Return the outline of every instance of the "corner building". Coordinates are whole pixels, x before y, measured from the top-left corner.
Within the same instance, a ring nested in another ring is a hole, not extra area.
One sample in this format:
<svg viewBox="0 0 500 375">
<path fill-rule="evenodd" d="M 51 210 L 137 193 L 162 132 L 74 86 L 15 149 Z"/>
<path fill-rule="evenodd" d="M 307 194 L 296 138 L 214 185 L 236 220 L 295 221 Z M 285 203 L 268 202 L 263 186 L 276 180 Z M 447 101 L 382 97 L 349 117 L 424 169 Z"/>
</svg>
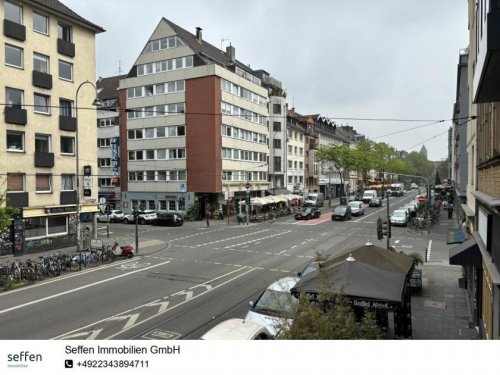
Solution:
<svg viewBox="0 0 500 375">
<path fill-rule="evenodd" d="M 222 208 L 226 214 L 228 197 L 231 208 L 240 207 L 235 203 L 247 196 L 245 185 L 249 183 L 251 196 L 261 195 L 270 185 L 268 181 L 268 94 L 260 80 L 248 66 L 239 62 L 235 57 L 235 47 L 229 46 L 223 51 L 204 41 L 201 28 L 197 28 L 194 35 L 164 18 L 159 23 L 126 78 L 120 81 L 120 108 L 126 108 L 121 114 L 120 123 L 127 123 L 121 135 L 121 160 L 127 160 L 121 166 L 122 209 L 129 212 L 135 207 L 160 211 L 182 211 L 194 218 L 202 218 L 207 210 L 212 211 Z"/>
<path fill-rule="evenodd" d="M 81 211 L 92 218 L 92 212 L 97 211 L 97 199 L 96 178 L 89 176 L 83 180 L 83 166 L 90 166 L 91 170 L 96 171 L 96 112 L 91 108 L 95 95 L 95 34 L 105 31 L 100 27 L 86 20 L 58 1 L 53 0 L 0 1 L 0 18 L 4 21 L 0 40 L 4 51 L 0 55 L 0 102 L 3 106 L 0 122 L 0 185 L 9 205 L 18 209 L 10 229 L 1 234 L 0 248 L 1 254 L 18 254 L 55 249 L 75 244 L 77 202 L 76 177 L 80 178 L 80 188 L 86 186 L 85 196 L 82 188 L 80 194 Z M 79 156 L 76 148 L 77 126 L 82 130 L 79 135 Z M 85 80 L 92 84 L 82 86 L 77 99 L 78 88 Z M 80 159 L 80 171 L 76 170 L 76 157 Z M 77 117 L 76 103 L 82 107 Z"/>
</svg>

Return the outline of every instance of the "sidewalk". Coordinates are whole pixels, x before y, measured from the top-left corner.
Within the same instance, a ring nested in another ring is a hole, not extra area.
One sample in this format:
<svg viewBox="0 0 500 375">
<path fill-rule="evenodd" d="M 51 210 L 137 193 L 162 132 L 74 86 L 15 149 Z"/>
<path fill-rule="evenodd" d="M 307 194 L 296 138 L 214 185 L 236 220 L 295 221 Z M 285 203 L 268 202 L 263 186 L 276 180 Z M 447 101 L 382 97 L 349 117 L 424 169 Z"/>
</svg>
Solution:
<svg viewBox="0 0 500 375">
<path fill-rule="evenodd" d="M 412 319 L 413 339 L 463 340 L 468 339 L 479 339 L 477 329 L 473 326 L 468 326 L 471 320 L 466 295 L 466 290 L 459 287 L 458 280 L 462 275 L 462 267 L 449 265 L 449 249 L 457 245 L 450 245 L 446 243 L 449 228 L 458 226 L 455 217 L 448 220 L 446 212 L 442 212 L 440 221 L 433 226 L 429 237 L 432 241 L 430 259 L 422 267 L 423 286 L 420 293 L 412 297 Z"/>
</svg>

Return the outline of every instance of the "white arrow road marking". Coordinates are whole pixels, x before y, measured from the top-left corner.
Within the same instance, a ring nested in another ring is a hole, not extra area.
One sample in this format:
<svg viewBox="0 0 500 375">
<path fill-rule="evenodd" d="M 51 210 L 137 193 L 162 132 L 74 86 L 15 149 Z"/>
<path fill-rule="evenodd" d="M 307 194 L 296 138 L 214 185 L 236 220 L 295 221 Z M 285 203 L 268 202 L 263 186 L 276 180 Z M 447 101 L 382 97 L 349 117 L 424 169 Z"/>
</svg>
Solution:
<svg viewBox="0 0 500 375">
<path fill-rule="evenodd" d="M 160 306 L 159 311 L 158 309 L 158 314 L 163 312 L 166 311 L 170 303 L 168 300 L 164 302 L 158 302 L 159 300 L 157 301 L 155 301 L 148 304 L 145 306 Z"/>
<path fill-rule="evenodd" d="M 192 299 L 194 291 L 181 291 L 172 295 L 172 296 L 185 295 L 186 295 L 186 297 L 185 301 Z"/>
<path fill-rule="evenodd" d="M 103 329 L 98 329 L 94 330 L 85 332 L 81 332 L 70 335 L 63 337 L 59 338 L 62 339 L 75 339 L 80 338 L 80 340 L 82 336 L 86 336 L 88 335 L 89 336 L 84 339 L 89 340 L 95 340 L 99 334 L 102 330 Z"/>
<path fill-rule="evenodd" d="M 120 316 L 116 316 L 109 319 L 108 318 L 109 321 L 116 320 L 123 320 L 128 319 L 127 323 L 124 325 L 123 329 L 125 330 L 133 326 L 137 320 L 140 314 L 138 313 L 136 313 L 136 314 Z"/>
<path fill-rule="evenodd" d="M 140 270 L 133 271 L 106 279 L 102 280 L 89 284 L 63 292 L 36 300 L 9 308 L 8 309 L 0 310 L 0 314 L 1 314 L 19 309 L 28 306 L 49 300 L 68 294 L 91 287 L 118 279 L 135 273 L 144 271 L 148 269 L 160 266 L 166 264 L 170 263 L 170 261 L 166 261 L 149 267 L 138 269 Z"/>
</svg>

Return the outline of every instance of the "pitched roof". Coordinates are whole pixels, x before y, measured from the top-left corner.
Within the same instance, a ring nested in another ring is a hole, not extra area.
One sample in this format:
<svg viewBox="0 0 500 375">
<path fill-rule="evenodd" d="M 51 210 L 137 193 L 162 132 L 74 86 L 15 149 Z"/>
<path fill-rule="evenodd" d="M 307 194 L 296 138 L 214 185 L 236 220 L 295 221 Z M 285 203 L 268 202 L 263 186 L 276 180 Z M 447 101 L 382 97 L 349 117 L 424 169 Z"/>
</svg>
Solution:
<svg viewBox="0 0 500 375">
<path fill-rule="evenodd" d="M 55 12 L 73 19 L 74 20 L 83 24 L 97 33 L 106 31 L 102 27 L 95 24 L 87 20 L 76 13 L 65 5 L 59 1 L 55 0 L 31 0 L 32 3 L 36 4 L 49 9 Z"/>
<path fill-rule="evenodd" d="M 126 78 L 126 75 L 120 75 L 118 76 L 114 76 L 110 77 L 102 78 L 101 77 L 97 80 L 96 85 L 97 86 L 99 99 L 103 99 L 101 100 L 116 98 L 120 80 Z"/>
<path fill-rule="evenodd" d="M 235 65 L 253 75 L 253 70 L 248 66 L 242 63 L 236 59 L 232 61 L 230 56 L 225 52 L 202 39 L 198 40 L 195 35 L 167 19 L 163 17 L 163 19 L 177 34 L 206 64 L 210 64 L 215 63 L 222 66 L 229 67 Z"/>
</svg>

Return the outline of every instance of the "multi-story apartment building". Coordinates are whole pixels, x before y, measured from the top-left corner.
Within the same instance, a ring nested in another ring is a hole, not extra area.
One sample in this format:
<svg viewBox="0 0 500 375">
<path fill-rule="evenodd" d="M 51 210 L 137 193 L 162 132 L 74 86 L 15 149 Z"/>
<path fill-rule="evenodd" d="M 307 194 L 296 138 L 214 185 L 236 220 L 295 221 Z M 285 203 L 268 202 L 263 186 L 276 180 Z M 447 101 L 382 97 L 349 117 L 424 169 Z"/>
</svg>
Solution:
<svg viewBox="0 0 500 375">
<path fill-rule="evenodd" d="M 185 211 L 199 217 L 203 216 L 207 210 L 220 209 L 229 197 L 233 202 L 245 199 L 248 195 L 263 195 L 271 186 L 268 180 L 268 91 L 250 68 L 236 59 L 234 46 L 229 46 L 223 51 L 203 40 L 201 27 L 193 34 L 163 17 L 156 27 L 126 78 L 120 81 L 120 107 L 127 111 L 120 111 L 120 122 L 126 123 L 127 133 L 121 135 L 121 167 L 122 209 L 129 211 L 136 206 L 151 209 Z M 126 160 L 127 170 L 123 169 Z"/>
<path fill-rule="evenodd" d="M 314 126 L 314 120 L 312 116 L 306 116 L 296 113 L 294 107 L 288 111 L 287 128 L 292 130 L 300 127 L 301 130 L 297 132 L 300 141 L 300 134 L 304 133 L 304 184 L 302 192 L 305 197 L 310 192 L 319 192 L 319 163 L 315 155 L 319 145 L 318 133 Z M 296 154 L 294 154 L 295 146 L 294 144 L 292 149 L 288 149 L 289 153 L 288 158 L 293 161 L 298 160 Z M 293 176 L 293 170 L 288 172 L 288 176 Z M 295 183 L 295 176 L 291 182 Z M 300 143 L 296 145 L 300 148 Z M 293 169 L 295 164 L 291 164 Z"/>
<path fill-rule="evenodd" d="M 0 101 L 4 106 L 3 115 L 0 121 L 0 185 L 8 200 L 8 204 L 19 209 L 11 229 L 6 235 L 2 252 L 12 252 L 19 253 L 55 249 L 75 243 L 77 228 L 76 212 L 89 213 L 97 211 L 97 178 L 92 174 L 97 170 L 96 157 L 96 113 L 92 105 L 95 95 L 95 35 L 105 30 L 80 16 L 56 0 L 5 0 L 0 3 L 0 17 L 3 21 L 2 44 L 3 52 L 0 58 Z M 77 185 L 84 189 L 77 191 Z M 78 201 L 82 206 L 77 209 Z"/>
<path fill-rule="evenodd" d="M 500 0 L 468 0 L 469 28 L 468 82 L 469 92 L 469 117 L 471 121 L 467 123 L 467 142 L 468 162 L 467 205 L 475 215 L 474 222 L 468 226 L 473 230 L 472 239 L 450 251 L 450 263 L 462 265 L 466 271 L 467 291 L 472 305 L 474 321 L 479 328 L 481 336 L 488 339 L 500 339 L 500 268 L 499 264 L 500 252 L 500 114 L 498 110 L 500 99 L 500 36 L 498 32 L 500 23 Z"/>
<path fill-rule="evenodd" d="M 120 132 L 118 96 L 119 81 L 127 76 L 122 75 L 105 78 L 98 78 L 97 85 L 98 97 L 101 103 L 101 107 L 97 110 L 97 143 L 98 151 L 97 155 L 98 173 L 98 193 L 99 199 L 106 198 L 106 209 L 121 209 L 120 172 L 120 161 L 119 157 L 120 143 Z"/>
<path fill-rule="evenodd" d="M 268 176 L 270 184 L 269 195 L 275 195 L 288 192 L 289 194 L 291 190 L 287 190 L 286 182 L 287 162 L 287 138 L 286 121 L 287 111 L 286 94 L 282 87 L 282 83 L 278 80 L 270 76 L 269 73 L 263 70 L 258 70 L 253 73 L 260 79 L 262 84 L 268 91 L 269 105 L 268 103 L 269 113 L 268 127 L 269 129 L 269 156 L 268 165 L 269 169 Z"/>
<path fill-rule="evenodd" d="M 287 122 L 287 136 L 286 165 L 287 190 L 300 195 L 304 195 L 305 185 L 306 152 L 306 144 L 305 139 L 306 127 L 296 119 L 290 116 Z"/>
<path fill-rule="evenodd" d="M 332 120 L 320 115 L 314 115 L 314 125 L 318 135 L 319 147 L 327 147 L 334 144 L 341 145 L 349 145 L 349 142 L 336 123 Z M 346 182 L 332 166 L 325 162 L 320 167 L 320 175 L 319 179 L 320 191 L 323 192 L 326 198 L 332 198 L 340 196 L 343 188 L 345 192 L 345 187 L 341 184 Z"/>
</svg>

